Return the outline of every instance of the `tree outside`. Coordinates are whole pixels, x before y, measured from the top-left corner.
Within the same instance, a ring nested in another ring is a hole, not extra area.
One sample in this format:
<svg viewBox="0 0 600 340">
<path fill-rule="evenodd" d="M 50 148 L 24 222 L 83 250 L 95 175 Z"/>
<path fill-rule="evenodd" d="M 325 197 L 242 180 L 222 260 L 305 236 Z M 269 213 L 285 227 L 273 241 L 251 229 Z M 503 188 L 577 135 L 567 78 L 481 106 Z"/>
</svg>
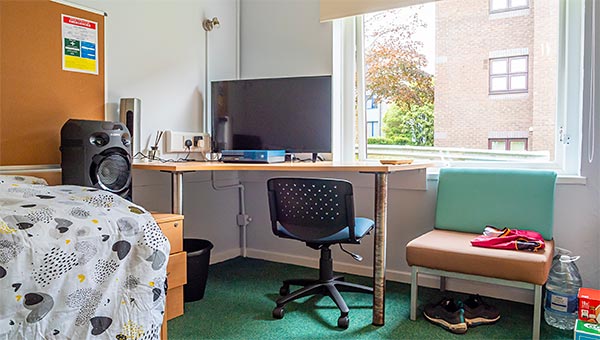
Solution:
<svg viewBox="0 0 600 340">
<path fill-rule="evenodd" d="M 379 138 L 369 138 L 368 144 L 392 144 L 426 146 L 433 146 L 433 119 L 434 85 L 433 76 L 425 71 L 427 64 L 427 59 L 420 51 L 423 45 L 422 41 L 417 41 L 414 37 L 417 29 L 427 26 L 415 13 L 407 20 L 401 16 L 400 10 L 392 10 L 368 16 L 365 20 L 365 39 L 366 45 L 365 54 L 366 74 L 365 72 L 367 97 L 377 102 L 384 102 L 392 104 L 385 114 L 383 121 L 384 125 L 383 130 L 385 137 Z"/>
<path fill-rule="evenodd" d="M 433 146 L 434 134 L 433 124 L 434 120 L 433 109 L 433 102 L 421 105 L 413 105 L 407 109 L 400 108 L 394 103 L 387 111 L 384 118 L 384 130 L 385 136 L 396 144 L 419 146 Z"/>
</svg>

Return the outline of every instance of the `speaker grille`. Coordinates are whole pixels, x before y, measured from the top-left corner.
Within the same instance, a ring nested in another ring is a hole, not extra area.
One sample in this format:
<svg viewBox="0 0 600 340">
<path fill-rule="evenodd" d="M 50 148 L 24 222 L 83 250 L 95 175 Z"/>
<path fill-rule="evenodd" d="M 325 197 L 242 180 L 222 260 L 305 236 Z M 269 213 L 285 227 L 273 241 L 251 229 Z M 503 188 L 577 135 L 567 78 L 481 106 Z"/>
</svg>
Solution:
<svg viewBox="0 0 600 340">
<path fill-rule="evenodd" d="M 128 159 L 123 155 L 119 153 L 114 153 L 102 159 L 98 165 L 96 174 L 99 185 L 104 189 L 113 192 L 120 192 L 128 188 L 130 177 L 130 165 Z"/>
</svg>

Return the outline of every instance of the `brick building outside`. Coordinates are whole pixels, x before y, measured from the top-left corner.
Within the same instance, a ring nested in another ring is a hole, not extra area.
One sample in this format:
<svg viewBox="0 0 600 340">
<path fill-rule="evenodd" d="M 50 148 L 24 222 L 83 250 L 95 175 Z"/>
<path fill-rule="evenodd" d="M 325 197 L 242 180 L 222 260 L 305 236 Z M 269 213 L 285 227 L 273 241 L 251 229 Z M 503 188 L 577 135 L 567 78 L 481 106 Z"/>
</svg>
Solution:
<svg viewBox="0 0 600 340">
<path fill-rule="evenodd" d="M 553 159 L 556 135 L 557 63 L 559 11 L 557 0 L 443 0 L 436 3 L 436 54 L 434 126 L 435 132 L 434 143 L 435 147 L 461 147 L 478 149 L 548 151 Z"/>
</svg>

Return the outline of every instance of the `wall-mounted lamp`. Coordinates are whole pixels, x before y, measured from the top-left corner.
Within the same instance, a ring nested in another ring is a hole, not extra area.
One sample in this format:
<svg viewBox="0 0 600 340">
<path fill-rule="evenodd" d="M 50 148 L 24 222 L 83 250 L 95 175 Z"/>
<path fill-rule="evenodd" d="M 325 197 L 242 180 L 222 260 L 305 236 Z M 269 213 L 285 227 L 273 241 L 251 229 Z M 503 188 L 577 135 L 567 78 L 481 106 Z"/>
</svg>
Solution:
<svg viewBox="0 0 600 340">
<path fill-rule="evenodd" d="M 213 28 L 218 28 L 220 27 L 220 23 L 217 17 L 213 17 L 212 19 L 205 19 L 202 24 L 204 30 L 208 32 L 213 30 Z"/>
</svg>

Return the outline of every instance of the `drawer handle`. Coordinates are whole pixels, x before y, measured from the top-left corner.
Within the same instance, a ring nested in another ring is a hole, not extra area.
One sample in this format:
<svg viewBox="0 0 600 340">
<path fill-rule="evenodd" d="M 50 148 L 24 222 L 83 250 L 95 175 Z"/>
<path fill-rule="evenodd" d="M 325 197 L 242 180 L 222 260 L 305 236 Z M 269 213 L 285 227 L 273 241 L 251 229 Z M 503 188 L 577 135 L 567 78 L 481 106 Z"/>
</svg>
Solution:
<svg viewBox="0 0 600 340">
<path fill-rule="evenodd" d="M 176 221 L 174 224 L 174 227 L 178 227 L 179 225 L 178 221 L 177 223 Z"/>
</svg>

